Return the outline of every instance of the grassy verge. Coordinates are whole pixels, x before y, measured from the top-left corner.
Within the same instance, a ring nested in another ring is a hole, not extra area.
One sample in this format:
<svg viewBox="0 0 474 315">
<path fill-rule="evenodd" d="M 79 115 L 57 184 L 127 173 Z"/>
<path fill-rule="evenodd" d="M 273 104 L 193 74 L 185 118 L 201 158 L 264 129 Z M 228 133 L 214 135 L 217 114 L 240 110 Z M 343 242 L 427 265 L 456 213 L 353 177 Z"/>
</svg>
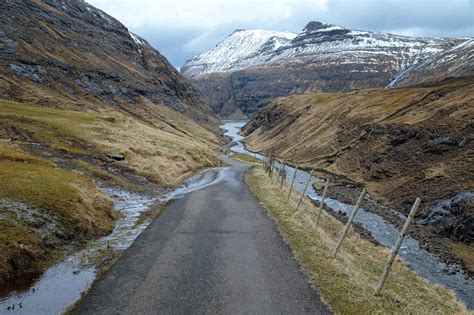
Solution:
<svg viewBox="0 0 474 315">
<path fill-rule="evenodd" d="M 113 201 L 103 194 L 91 179 L 77 172 L 57 168 L 50 162 L 31 155 L 4 141 L 0 141 L 0 284 L 24 273 L 38 271 L 59 258 L 65 246 L 74 243 L 80 243 L 92 238 L 110 233 L 114 227 L 115 217 L 113 210 Z"/>
<path fill-rule="evenodd" d="M 456 300 L 453 292 L 441 286 L 429 284 L 410 270 L 402 259 L 397 259 L 393 266 L 381 296 L 374 296 L 374 289 L 380 276 L 389 253 L 388 249 L 368 242 L 352 231 L 347 236 L 337 257 L 334 259 L 331 254 L 343 225 L 327 213 L 323 213 L 318 231 L 314 231 L 315 207 L 311 202 L 305 198 L 298 213 L 293 215 L 294 206 L 297 201 L 298 196 L 293 193 L 290 203 L 286 201 L 285 194 L 280 192 L 277 185 L 271 185 L 261 167 L 254 167 L 246 176 L 246 181 L 253 192 L 267 208 L 278 224 L 284 237 L 288 240 L 296 254 L 310 273 L 312 282 L 321 292 L 323 298 L 337 314 L 435 314 L 468 314 L 464 305 Z"/>
<path fill-rule="evenodd" d="M 238 153 L 233 153 L 230 157 L 237 160 L 247 163 L 254 164 L 258 164 L 259 160 L 254 160 L 254 157 L 246 154 Z"/>
</svg>

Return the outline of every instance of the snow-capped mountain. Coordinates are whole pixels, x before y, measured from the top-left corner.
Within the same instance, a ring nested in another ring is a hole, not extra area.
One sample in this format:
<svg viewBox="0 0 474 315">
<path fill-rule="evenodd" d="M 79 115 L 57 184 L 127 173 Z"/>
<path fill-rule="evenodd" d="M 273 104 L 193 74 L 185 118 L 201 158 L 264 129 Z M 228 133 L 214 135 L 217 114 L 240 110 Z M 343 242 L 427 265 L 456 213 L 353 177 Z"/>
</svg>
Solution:
<svg viewBox="0 0 474 315">
<path fill-rule="evenodd" d="M 263 30 L 236 30 L 229 36 L 222 41 L 213 49 L 205 53 L 196 56 L 190 60 L 181 68 L 181 72 L 190 77 L 205 73 L 241 69 L 260 64 L 276 50 L 289 44 L 297 35 L 296 33 L 286 32 L 279 32 Z"/>
<path fill-rule="evenodd" d="M 312 21 L 299 34 L 256 30 L 239 30 L 234 32 L 209 51 L 193 57 L 181 67 L 181 73 L 190 78 L 201 94 L 216 112 L 224 116 L 228 115 L 239 109 L 249 116 L 270 99 L 281 96 L 309 91 L 340 92 L 364 88 L 385 87 L 404 70 L 416 63 L 421 63 L 430 58 L 464 43 L 468 39 L 411 37 L 379 32 L 352 30 L 341 26 Z"/>
<path fill-rule="evenodd" d="M 420 83 L 438 81 L 446 77 L 459 77 L 474 74 L 474 39 L 468 39 L 454 47 L 433 55 L 428 58 L 418 60 L 404 69 L 391 81 L 387 87 L 392 87 L 407 86 Z"/>
<path fill-rule="evenodd" d="M 380 54 L 385 55 L 397 55 L 398 64 L 392 65 L 400 70 L 409 63 L 417 59 L 440 52 L 453 45 L 457 41 L 450 39 L 418 38 L 384 33 L 352 30 L 340 26 L 315 22 L 310 22 L 301 33 L 279 32 L 260 30 L 236 30 L 211 50 L 202 54 L 195 56 L 184 64 L 181 71 L 185 76 L 192 77 L 207 73 L 238 70 L 250 67 L 285 61 L 292 62 L 310 59 L 315 61 L 331 62 L 335 56 L 339 58 L 344 54 L 346 63 L 358 63 L 368 55 Z M 372 61 L 377 62 L 373 57 Z"/>
</svg>

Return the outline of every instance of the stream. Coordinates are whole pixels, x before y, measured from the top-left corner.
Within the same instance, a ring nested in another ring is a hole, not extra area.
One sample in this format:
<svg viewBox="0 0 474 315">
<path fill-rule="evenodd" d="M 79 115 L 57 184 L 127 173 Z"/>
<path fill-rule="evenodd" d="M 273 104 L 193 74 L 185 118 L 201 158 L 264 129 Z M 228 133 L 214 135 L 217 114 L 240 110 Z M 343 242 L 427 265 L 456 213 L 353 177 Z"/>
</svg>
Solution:
<svg viewBox="0 0 474 315">
<path fill-rule="evenodd" d="M 60 314 L 77 301 L 89 288 L 97 276 L 97 269 L 93 263 L 87 263 L 90 259 L 105 249 L 124 250 L 128 248 L 149 223 L 136 224 L 140 214 L 168 200 L 179 198 L 190 192 L 212 185 L 216 184 L 226 176 L 227 167 L 218 167 L 198 172 L 179 187 L 160 196 L 152 196 L 129 191 L 122 188 L 108 186 L 98 183 L 101 187 L 115 202 L 115 209 L 123 214 L 123 218 L 118 221 L 114 230 L 111 234 L 91 243 L 84 249 L 68 256 L 59 263 L 49 268 L 30 283 L 10 292 L 7 296 L 0 299 L 0 314 Z M 448 266 L 436 257 L 420 247 L 417 241 L 408 236 L 403 244 L 399 255 L 405 259 L 411 269 L 421 276 L 434 283 L 441 284 L 453 290 L 460 300 L 464 301 L 470 309 L 474 308 L 474 281 L 460 272 L 454 274 L 445 272 L 456 266 Z M 382 244 L 390 248 L 394 246 L 399 233 L 397 228 L 376 214 L 360 209 L 354 221 L 359 223 L 366 229 L 371 232 L 373 237 Z M 238 143 L 230 149 L 235 152 L 253 155 L 255 154 L 246 150 L 242 142 L 243 138 L 239 133 L 245 122 L 226 121 L 221 127 L 225 130 L 225 134 Z M 326 198 L 326 205 L 335 211 L 339 211 L 349 214 L 352 210 L 352 206 L 335 200 Z M 299 171 L 295 183 L 295 189 L 302 191 L 309 174 L 303 171 Z M 311 188 L 307 195 L 314 200 L 320 200 L 319 195 Z M 287 178 L 295 171 L 288 164 L 286 168 Z M 265 156 L 255 153 L 256 158 L 262 160 Z M 312 182 L 320 182 L 319 178 L 313 177 Z"/>
<path fill-rule="evenodd" d="M 102 190 L 114 200 L 116 210 L 122 213 L 123 217 L 119 219 L 112 233 L 100 239 L 90 242 L 86 248 L 68 256 L 60 262 L 49 268 L 38 277 L 29 280 L 27 284 L 23 284 L 12 290 L 7 296 L 0 299 L 0 314 L 61 314 L 79 299 L 83 293 L 87 291 L 97 276 L 98 271 L 93 261 L 93 257 L 99 255 L 101 251 L 108 249 L 123 251 L 128 248 L 143 230 L 148 226 L 149 222 L 137 224 L 140 214 L 169 200 L 179 198 L 192 191 L 218 183 L 225 175 L 226 167 L 217 167 L 197 172 L 194 176 L 183 182 L 181 186 L 168 192 L 161 196 L 152 196 L 129 191 L 123 188 L 106 186 L 102 183 L 98 183 Z"/>
<path fill-rule="evenodd" d="M 401 248 L 399 254 L 407 263 L 410 269 L 414 271 L 420 276 L 435 284 L 440 284 L 453 290 L 458 298 L 466 304 L 470 309 L 474 309 L 474 279 L 470 278 L 456 265 L 448 265 L 435 256 L 420 247 L 419 242 L 408 235 L 405 238 Z M 383 245 L 391 249 L 394 247 L 399 235 L 399 230 L 393 225 L 378 215 L 360 208 L 354 220 L 362 226 L 372 234 L 373 238 Z M 239 122 L 226 122 L 221 128 L 226 129 L 225 135 L 233 139 L 237 144 L 230 151 L 256 156 L 257 159 L 262 160 L 266 157 L 260 154 L 248 151 L 242 142 L 243 138 L 240 134 L 240 130 L 246 122 L 242 121 Z M 326 206 L 337 212 L 341 212 L 349 216 L 354 206 L 326 197 L 325 202 Z M 295 189 L 301 192 L 308 178 L 309 173 L 305 171 L 299 170 L 295 182 Z M 312 200 L 319 201 L 321 198 L 310 185 L 306 194 Z M 286 179 L 292 178 L 294 171 L 293 167 L 286 165 L 285 167 Z M 311 184 L 323 181 L 314 176 L 311 181 Z M 276 168 L 280 170 L 281 164 L 276 162 Z M 460 270 L 457 272 L 449 272 L 452 270 Z M 398 214 L 404 218 L 403 214 Z"/>
</svg>

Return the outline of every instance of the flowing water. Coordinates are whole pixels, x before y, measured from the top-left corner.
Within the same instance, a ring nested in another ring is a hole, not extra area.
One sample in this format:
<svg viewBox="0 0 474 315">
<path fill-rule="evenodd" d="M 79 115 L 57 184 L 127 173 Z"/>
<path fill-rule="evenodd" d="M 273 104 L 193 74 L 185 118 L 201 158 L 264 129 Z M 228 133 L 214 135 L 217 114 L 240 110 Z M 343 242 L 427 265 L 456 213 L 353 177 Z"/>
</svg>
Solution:
<svg viewBox="0 0 474 315">
<path fill-rule="evenodd" d="M 115 209 L 123 214 L 123 218 L 118 221 L 112 233 L 109 235 L 89 244 L 85 249 L 66 257 L 63 261 L 49 268 L 39 276 L 34 276 L 27 280 L 26 284 L 20 281 L 16 288 L 12 290 L 0 300 L 0 314 L 61 314 L 71 305 L 75 303 L 90 286 L 97 276 L 97 268 L 89 260 L 93 259 L 94 255 L 100 255 L 100 251 L 108 249 L 119 250 L 124 250 L 130 246 L 136 238 L 146 227 L 149 223 L 137 224 L 140 214 L 168 200 L 179 198 L 192 191 L 215 184 L 225 177 L 226 168 L 220 167 L 202 171 L 187 180 L 178 188 L 170 191 L 166 194 L 161 196 L 152 196 L 133 192 L 117 187 L 106 187 L 102 184 L 102 190 L 115 200 Z"/>
<path fill-rule="evenodd" d="M 435 256 L 420 247 L 419 242 L 408 235 L 402 245 L 399 255 L 407 262 L 409 267 L 419 275 L 433 283 L 441 284 L 453 290 L 459 299 L 463 301 L 470 309 L 474 309 L 474 280 L 463 273 L 457 265 L 448 265 Z M 360 208 L 357 214 L 355 220 L 371 233 L 374 238 L 383 245 L 390 248 L 394 247 L 400 231 L 392 224 L 388 222 L 380 216 Z M 237 143 L 230 151 L 247 154 L 255 157 L 261 161 L 265 156 L 260 154 L 256 154 L 247 150 L 242 142 L 243 138 L 239 133 L 245 122 L 242 121 L 238 122 L 226 122 L 221 128 L 226 130 L 225 134 L 233 139 Z M 349 216 L 354 206 L 329 198 L 325 198 L 325 204 L 334 211 L 342 212 Z M 295 189 L 301 192 L 308 178 L 309 173 L 299 169 L 295 182 Z M 310 199 L 319 201 L 320 197 L 313 188 L 309 188 L 306 194 Z M 294 171 L 293 166 L 285 165 L 286 179 L 292 178 Z M 311 183 L 323 181 L 313 176 Z M 277 161 L 276 168 L 280 169 L 281 166 Z"/>
<path fill-rule="evenodd" d="M 146 227 L 149 223 L 137 224 L 137 220 L 142 212 L 147 211 L 165 201 L 182 197 L 188 193 L 217 183 L 226 177 L 227 168 L 219 167 L 202 171 L 185 181 L 180 187 L 160 196 L 151 196 L 128 191 L 122 188 L 102 187 L 105 192 L 115 200 L 115 209 L 123 213 L 123 218 L 119 220 L 114 230 L 110 235 L 89 244 L 87 248 L 79 252 L 66 257 L 63 261 L 49 268 L 42 275 L 30 278 L 32 283 L 24 284 L 0 300 L 0 314 L 61 314 L 71 305 L 75 303 L 90 286 L 97 276 L 97 269 L 86 261 L 102 250 L 109 249 L 123 250 L 129 247 L 135 239 Z M 437 258 L 421 248 L 416 240 L 408 236 L 404 241 L 400 254 L 408 263 L 410 268 L 423 277 L 434 283 L 442 284 L 454 290 L 459 298 L 465 302 L 470 308 L 474 308 L 474 282 L 461 272 L 454 274 L 445 271 L 456 267 L 448 266 Z M 355 220 L 372 233 L 373 237 L 385 246 L 392 248 L 396 241 L 399 232 L 397 228 L 376 214 L 360 209 Z M 238 153 L 254 154 L 246 150 L 242 142 L 243 138 L 239 133 L 245 122 L 233 122 L 224 122 L 221 127 L 226 130 L 225 135 L 229 136 L 237 143 L 231 150 Z M 348 214 L 352 211 L 352 206 L 332 199 L 326 199 L 326 205 L 336 211 L 341 211 Z M 309 174 L 303 171 L 299 171 L 295 183 L 295 189 L 302 191 Z M 319 196 L 314 190 L 310 189 L 307 195 L 314 200 L 319 200 Z M 286 165 L 287 178 L 291 178 L 294 169 Z M 264 156 L 260 154 L 255 154 L 257 159 L 263 160 Z M 312 182 L 321 181 L 317 178 L 313 177 Z"/>
</svg>

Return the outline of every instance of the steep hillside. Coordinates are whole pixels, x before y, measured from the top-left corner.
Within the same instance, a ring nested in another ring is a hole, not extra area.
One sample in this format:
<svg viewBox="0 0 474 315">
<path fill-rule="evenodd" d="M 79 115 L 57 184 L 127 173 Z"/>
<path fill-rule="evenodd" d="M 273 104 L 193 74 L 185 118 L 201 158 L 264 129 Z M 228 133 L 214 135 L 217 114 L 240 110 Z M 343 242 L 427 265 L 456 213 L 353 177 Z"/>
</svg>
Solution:
<svg viewBox="0 0 474 315">
<path fill-rule="evenodd" d="M 154 49 L 144 40 L 131 33 L 117 20 L 83 1 L 64 0 L 26 1 L 9 0 L 0 3 L 0 99 L 64 110 L 69 110 L 109 115 L 150 127 L 150 133 L 176 138 L 175 143 L 195 143 L 196 148 L 205 148 L 210 151 L 218 146 L 221 140 L 218 134 L 217 120 L 199 97 L 193 87 Z M 13 139 L 19 134 L 27 134 L 28 138 L 53 147 L 40 133 L 32 129 L 35 123 L 22 123 L 16 110 L 11 110 L 8 116 L 3 116 L 0 132 L 4 137 Z M 89 142 L 94 143 L 97 139 L 90 137 L 84 140 L 71 141 L 68 152 L 82 151 L 86 155 Z M 120 153 L 124 154 L 128 151 L 147 151 L 141 148 L 133 149 L 137 144 L 124 138 L 119 142 L 123 146 Z M 42 120 L 34 115 L 41 110 L 32 111 L 26 116 L 32 120 Z M 175 153 L 170 153 L 168 161 L 170 165 L 183 163 L 171 157 Z M 180 174 L 174 174 L 159 184 L 178 179 Z M 121 127 L 131 135 L 136 132 L 123 124 Z M 190 162 L 182 171 L 186 174 L 193 167 Z M 184 153 L 186 160 L 193 161 L 195 156 Z M 142 154 L 151 154 L 161 149 L 158 147 Z M 162 178 L 167 177 L 166 172 L 160 171 Z M 75 138 L 81 138 L 80 129 Z M 49 123 L 43 123 L 46 130 Z M 166 159 L 167 155 L 163 154 L 161 158 Z M 61 111 L 55 114 L 61 116 Z"/>
<path fill-rule="evenodd" d="M 420 223 L 427 224 L 427 229 L 436 235 L 469 245 L 474 241 L 474 172 L 471 166 L 474 161 L 473 123 L 474 113 L 474 76 L 460 79 L 447 80 L 439 84 L 395 89 L 374 89 L 345 93 L 311 93 L 276 99 L 263 108 L 245 127 L 246 139 L 249 149 L 266 152 L 273 148 L 279 156 L 293 163 L 300 163 L 304 167 L 328 171 L 337 177 L 366 186 L 371 196 L 398 211 L 407 214 L 414 199 L 418 196 L 424 201 L 416 219 Z"/>
<path fill-rule="evenodd" d="M 2 97 L 17 101 L 27 101 L 45 106 L 80 110 L 91 109 L 114 108 L 148 122 L 161 119 L 155 109 L 161 105 L 172 108 L 188 117 L 206 124 L 216 122 L 210 116 L 207 108 L 195 91 L 163 57 L 144 40 L 131 33 L 119 22 L 110 16 L 82 1 L 61 0 L 8 0 L 0 3 L 0 93 Z"/>
<path fill-rule="evenodd" d="M 119 186 L 123 189 L 136 190 L 156 195 L 166 187 L 177 185 L 196 170 L 221 164 L 216 152 L 223 141 L 219 135 L 217 120 L 192 87 L 163 57 L 144 40 L 128 31 L 120 22 L 83 1 L 67 0 L 9 0 L 0 2 L 0 276 L 1 296 L 5 282 L 27 274 L 36 273 L 62 256 L 66 250 L 82 246 L 86 241 L 111 233 L 118 215 L 113 211 L 113 201 L 99 187 Z"/>
<path fill-rule="evenodd" d="M 418 60 L 411 65 L 401 71 L 387 87 L 395 87 L 408 86 L 421 83 L 440 81 L 447 77 L 460 77 L 474 74 L 474 39 L 470 39 L 457 45 L 450 49 L 435 54 L 424 60 Z"/>
<path fill-rule="evenodd" d="M 210 51 L 194 57 L 182 66 L 181 73 L 190 78 L 202 96 L 219 115 L 226 116 L 231 112 L 240 110 L 247 115 L 253 114 L 271 98 L 310 91 L 323 92 L 343 92 L 357 89 L 381 87 L 387 86 L 400 72 L 415 62 L 419 62 L 462 43 L 467 39 L 416 38 L 391 34 L 347 29 L 343 27 L 319 22 L 310 22 L 301 33 L 273 33 L 269 31 L 251 30 L 236 31 Z M 233 57 L 228 60 L 222 57 L 227 54 Z M 250 47 L 240 44 L 247 41 Z"/>
</svg>

